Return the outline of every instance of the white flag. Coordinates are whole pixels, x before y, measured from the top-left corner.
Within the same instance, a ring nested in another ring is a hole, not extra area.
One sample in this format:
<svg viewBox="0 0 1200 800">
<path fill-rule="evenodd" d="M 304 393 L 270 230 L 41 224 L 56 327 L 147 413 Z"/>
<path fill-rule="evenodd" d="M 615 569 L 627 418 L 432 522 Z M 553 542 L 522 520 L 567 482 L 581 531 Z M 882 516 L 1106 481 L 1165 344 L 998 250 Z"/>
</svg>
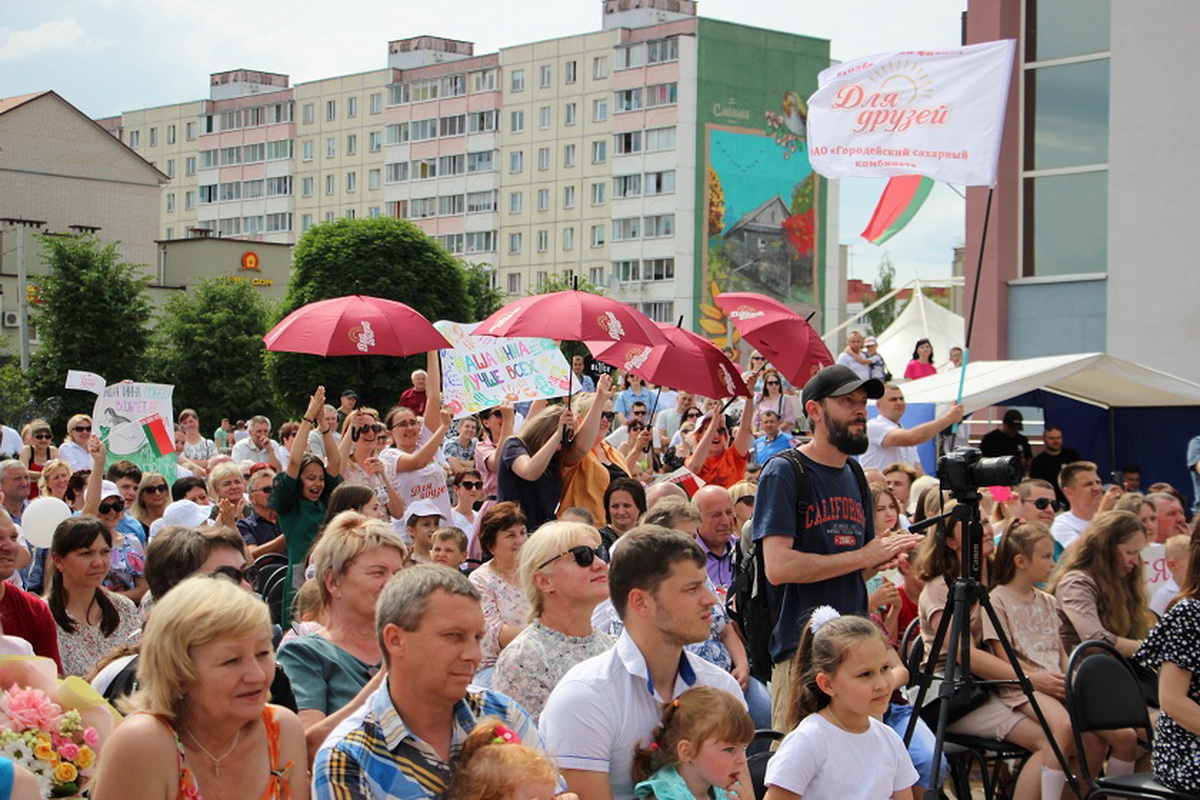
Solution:
<svg viewBox="0 0 1200 800">
<path fill-rule="evenodd" d="M 808 151 L 812 168 L 825 177 L 887 177 L 918 174 L 955 184 L 991 186 L 994 182 L 1016 41 L 1004 40 L 944 50 L 894 52 L 865 57 L 831 67 L 818 74 L 819 90 L 808 100 Z"/>
<path fill-rule="evenodd" d="M 105 380 L 99 375 L 91 372 L 74 370 L 69 370 L 64 388 L 88 391 L 97 394 L 102 393 L 106 385 Z"/>
</svg>

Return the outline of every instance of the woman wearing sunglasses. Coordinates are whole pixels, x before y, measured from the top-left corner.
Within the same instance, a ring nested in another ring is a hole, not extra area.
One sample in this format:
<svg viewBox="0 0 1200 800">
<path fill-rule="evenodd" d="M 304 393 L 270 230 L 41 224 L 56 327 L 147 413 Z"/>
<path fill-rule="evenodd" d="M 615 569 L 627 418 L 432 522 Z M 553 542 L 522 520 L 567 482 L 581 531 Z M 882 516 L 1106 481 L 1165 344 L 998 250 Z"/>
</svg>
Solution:
<svg viewBox="0 0 1200 800">
<path fill-rule="evenodd" d="M 48 423 L 42 419 L 35 419 L 29 425 L 29 432 L 28 443 L 21 448 L 18 459 L 29 469 L 30 477 L 29 499 L 33 500 L 39 495 L 38 481 L 34 480 L 36 473 L 41 473 L 47 463 L 59 458 L 58 450 L 52 443 L 53 434 Z"/>
<path fill-rule="evenodd" d="M 475 511 L 475 506 L 483 500 L 484 482 L 479 472 L 473 469 L 468 469 L 455 474 L 453 481 L 457 504 L 452 508 L 451 523 L 462 530 L 468 536 L 468 552 L 477 534 L 477 524 L 481 513 Z"/>
<path fill-rule="evenodd" d="M 59 447 L 59 457 L 67 461 L 70 465 L 73 471 L 86 470 L 91 468 L 92 460 L 88 452 L 88 442 L 92 432 L 93 425 L 91 417 L 85 414 L 76 414 L 69 419 L 67 426 L 67 436 Z"/>
<path fill-rule="evenodd" d="M 544 525 L 522 548 L 518 571 L 522 589 L 531 609 L 531 622 L 501 653 L 495 667 L 494 688 L 515 699 L 537 720 L 551 691 L 572 666 L 612 648 L 614 637 L 593 629 L 591 619 L 595 607 L 609 596 L 607 553 L 600 547 L 600 538 L 595 529 L 580 523 L 559 521 Z"/>
<path fill-rule="evenodd" d="M 85 495 L 83 514 L 99 518 L 109 531 L 110 557 L 110 567 L 103 581 L 104 586 L 111 591 L 126 597 L 135 603 L 139 602 L 146 593 L 148 587 L 144 575 L 145 550 L 137 536 L 123 534 L 117 527 L 124 517 L 125 502 L 116 484 L 103 479 L 106 449 L 98 436 L 93 436 L 88 446 L 93 458 L 93 464 Z"/>
<path fill-rule="evenodd" d="M 136 498 L 133 508 L 133 515 L 141 524 L 145 530 L 148 537 L 151 524 L 162 517 L 165 510 L 172 500 L 169 485 L 165 477 L 159 473 L 147 472 L 143 475 L 138 487 Z"/>
<path fill-rule="evenodd" d="M 780 431 L 786 435 L 791 435 L 797 421 L 796 405 L 793 398 L 783 392 L 783 382 L 779 373 L 773 369 L 769 369 L 764 372 L 761 392 L 757 393 L 755 408 L 752 420 L 753 431 L 756 436 L 763 434 L 760 416 L 763 411 L 774 411 L 780 416 Z"/>
<path fill-rule="evenodd" d="M 385 429 L 379 422 L 377 410 L 371 408 L 363 408 L 351 412 L 344 421 L 339 444 L 342 460 L 342 474 L 345 482 L 370 486 L 374 492 L 385 521 L 404 518 L 404 501 L 396 489 L 386 477 L 384 465 L 378 454 L 387 441 Z"/>
</svg>

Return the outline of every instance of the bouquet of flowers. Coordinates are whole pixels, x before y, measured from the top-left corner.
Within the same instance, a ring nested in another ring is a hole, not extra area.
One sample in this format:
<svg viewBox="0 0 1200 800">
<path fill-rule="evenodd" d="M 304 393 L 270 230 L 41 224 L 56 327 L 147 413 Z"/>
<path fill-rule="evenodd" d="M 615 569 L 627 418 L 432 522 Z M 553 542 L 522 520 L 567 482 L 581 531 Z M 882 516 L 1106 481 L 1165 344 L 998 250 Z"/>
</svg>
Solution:
<svg viewBox="0 0 1200 800">
<path fill-rule="evenodd" d="M 0 754 L 29 769 L 37 779 L 45 798 L 81 796 L 95 768 L 102 740 L 112 729 L 119 716 L 84 680 L 73 676 L 61 681 L 57 680 L 55 663 L 49 659 L 33 657 L 0 657 Z"/>
</svg>

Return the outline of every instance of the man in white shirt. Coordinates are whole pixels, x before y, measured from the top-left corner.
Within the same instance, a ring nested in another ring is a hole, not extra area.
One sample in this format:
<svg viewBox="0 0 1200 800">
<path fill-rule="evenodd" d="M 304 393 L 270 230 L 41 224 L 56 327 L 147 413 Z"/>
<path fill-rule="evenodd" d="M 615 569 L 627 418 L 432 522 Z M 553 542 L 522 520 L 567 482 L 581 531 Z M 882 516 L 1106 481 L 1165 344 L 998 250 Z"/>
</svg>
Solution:
<svg viewBox="0 0 1200 800">
<path fill-rule="evenodd" d="M 907 463 L 922 471 L 916 446 L 932 439 L 940 431 L 960 421 L 963 415 L 962 406 L 956 403 L 942 416 L 909 429 L 902 428 L 899 423 L 907 407 L 902 390 L 894 384 L 887 384 L 883 396 L 877 402 L 878 414 L 867 422 L 868 450 L 858 459 L 863 467 L 880 469 L 897 462 Z"/>
<path fill-rule="evenodd" d="M 870 378 L 870 367 L 871 361 L 863 351 L 864 339 L 860 332 L 854 331 L 848 335 L 848 347 L 839 356 L 836 363 L 848 367 L 861 379 L 865 380 Z"/>
<path fill-rule="evenodd" d="M 1102 483 L 1094 463 L 1085 461 L 1064 465 L 1059 476 L 1060 488 L 1070 504 L 1070 510 L 1057 516 L 1051 528 L 1051 532 L 1055 539 L 1065 548 L 1069 547 L 1080 535 L 1100 509 L 1101 503 L 1105 496 Z"/>
<path fill-rule="evenodd" d="M 283 460 L 287 457 L 282 445 L 270 438 L 271 422 L 266 416 L 256 415 L 249 420 L 249 437 L 237 442 L 232 449 L 231 457 L 236 464 L 248 461 L 255 463 L 267 463 L 277 472 L 283 471 Z"/>
<path fill-rule="evenodd" d="M 695 395 L 686 391 L 679 391 L 676 396 L 676 403 L 674 408 L 667 408 L 660 405 L 660 410 L 655 414 L 654 425 L 657 439 L 662 442 L 670 442 L 682 423 L 682 418 L 688 409 L 696 405 Z"/>
<path fill-rule="evenodd" d="M 323 459 L 327 459 L 321 428 L 324 427 L 332 430 L 335 443 L 340 443 L 340 438 L 338 416 L 338 410 L 330 404 L 325 404 L 323 414 L 325 422 L 324 426 L 314 426 L 308 436 L 308 450 Z"/>
<path fill-rule="evenodd" d="M 622 536 L 621 547 L 614 553 L 609 575 L 611 599 L 626 628 L 611 651 L 583 662 L 570 669 L 550 694 L 539 723 L 547 750 L 561 769 L 570 791 L 584 800 L 632 800 L 634 785 L 630 773 L 635 745 L 647 745 L 660 718 L 661 705 L 695 685 L 713 686 L 743 698 L 737 682 L 728 672 L 683 650 L 684 645 L 706 639 L 717 597 L 707 587 L 706 556 L 691 536 L 657 526 L 642 526 Z"/>
<path fill-rule="evenodd" d="M 18 456 L 22 447 L 22 442 L 18 431 L 6 425 L 0 424 L 0 458 L 8 457 L 15 458 Z"/>
</svg>

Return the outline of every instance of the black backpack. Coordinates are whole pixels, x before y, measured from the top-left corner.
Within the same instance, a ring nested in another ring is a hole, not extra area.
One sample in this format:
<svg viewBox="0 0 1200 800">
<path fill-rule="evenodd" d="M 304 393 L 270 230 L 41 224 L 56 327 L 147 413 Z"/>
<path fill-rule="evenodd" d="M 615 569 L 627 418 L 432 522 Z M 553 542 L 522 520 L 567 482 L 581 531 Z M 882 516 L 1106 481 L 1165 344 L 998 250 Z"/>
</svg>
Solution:
<svg viewBox="0 0 1200 800">
<path fill-rule="evenodd" d="M 743 553 L 740 567 L 731 584 L 725 600 L 729 618 L 738 624 L 746 641 L 752 676 L 764 682 L 770 681 L 773 664 L 770 650 L 771 636 L 779 617 L 779 600 L 772 597 L 759 542 L 751 539 Z M 812 496 L 811 480 L 797 450 L 790 448 L 776 454 L 769 459 L 782 458 L 791 464 L 797 486 L 796 505 L 797 526 L 793 548 L 803 532 L 803 525 Z M 861 465 L 852 457 L 849 461 L 866 508 L 870 506 L 870 490 Z"/>
</svg>

